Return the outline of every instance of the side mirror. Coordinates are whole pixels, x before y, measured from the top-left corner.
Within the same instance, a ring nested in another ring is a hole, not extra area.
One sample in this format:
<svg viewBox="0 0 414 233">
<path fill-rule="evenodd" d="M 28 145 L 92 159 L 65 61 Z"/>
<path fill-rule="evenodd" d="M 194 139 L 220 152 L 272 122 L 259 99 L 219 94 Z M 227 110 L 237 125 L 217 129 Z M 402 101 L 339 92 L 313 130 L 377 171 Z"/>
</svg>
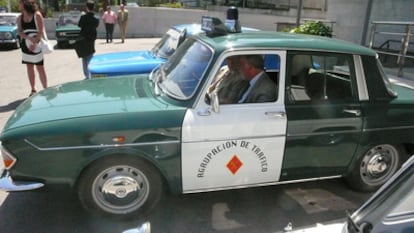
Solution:
<svg viewBox="0 0 414 233">
<path fill-rule="evenodd" d="M 131 229 L 121 232 L 124 233 L 150 233 L 151 229 L 150 231 L 151 226 L 150 228 L 150 223 L 148 222 L 146 222 L 136 228 Z"/>
</svg>

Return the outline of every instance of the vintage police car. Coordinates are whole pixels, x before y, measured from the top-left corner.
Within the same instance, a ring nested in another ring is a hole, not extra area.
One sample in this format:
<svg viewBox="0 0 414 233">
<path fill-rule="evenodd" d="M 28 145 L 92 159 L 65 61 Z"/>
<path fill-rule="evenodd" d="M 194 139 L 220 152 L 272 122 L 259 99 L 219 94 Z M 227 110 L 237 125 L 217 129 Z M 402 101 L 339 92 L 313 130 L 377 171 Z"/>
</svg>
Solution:
<svg viewBox="0 0 414 233">
<path fill-rule="evenodd" d="M 59 17 L 57 22 L 56 23 L 56 27 L 55 34 L 57 42 L 57 47 L 60 48 L 65 48 L 70 46 L 75 43 L 75 42 L 78 37 L 80 32 L 80 28 L 78 25 L 78 23 L 82 14 L 81 12 L 76 10 L 77 11 L 71 11 L 66 13 L 62 13 Z"/>
<path fill-rule="evenodd" d="M 218 19 L 204 17 L 202 26 L 208 32 L 190 36 L 161 67 L 148 75 L 131 75 L 123 78 L 97 79 L 67 83 L 46 89 L 29 98 L 18 107 L 6 124 L 0 137 L 5 168 L 0 180 L 0 190 L 19 191 L 65 185 L 77 190 L 80 201 L 86 209 L 109 215 L 135 217 L 152 209 L 166 189 L 176 193 L 191 193 L 272 185 L 321 179 L 345 178 L 353 188 L 363 191 L 374 191 L 387 181 L 413 152 L 414 134 L 414 88 L 389 82 L 375 52 L 367 48 L 334 39 L 296 34 L 272 32 L 226 33 L 226 29 Z M 277 94 L 271 102 L 222 104 L 215 91 L 210 91 L 227 57 L 255 55 L 265 61 L 257 63 L 274 83 Z"/>
<path fill-rule="evenodd" d="M 11 46 L 14 48 L 20 48 L 20 40 L 18 35 L 17 22 L 17 17 L 21 14 L 19 13 L 0 13 L 0 46 Z"/>
<path fill-rule="evenodd" d="M 110 53 L 94 55 L 89 64 L 88 68 L 92 78 L 108 77 L 120 75 L 135 74 L 141 74 L 150 73 L 155 68 L 166 61 L 175 51 L 180 44 L 188 37 L 202 32 L 200 24 L 183 24 L 181 25 L 172 26 L 155 46 L 150 50 L 144 50 L 121 52 Z M 257 29 L 243 27 L 243 31 L 257 31 Z"/>
</svg>

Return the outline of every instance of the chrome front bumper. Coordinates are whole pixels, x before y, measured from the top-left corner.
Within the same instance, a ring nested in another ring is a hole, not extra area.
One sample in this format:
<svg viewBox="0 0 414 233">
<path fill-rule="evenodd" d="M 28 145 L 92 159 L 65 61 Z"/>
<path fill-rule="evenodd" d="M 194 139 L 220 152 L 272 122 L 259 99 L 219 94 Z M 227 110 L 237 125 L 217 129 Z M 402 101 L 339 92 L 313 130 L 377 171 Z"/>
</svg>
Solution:
<svg viewBox="0 0 414 233">
<path fill-rule="evenodd" d="M 31 182 L 26 182 L 20 181 L 22 182 L 17 181 L 13 181 L 9 174 L 8 170 L 4 169 L 2 169 L 0 179 L 0 190 L 7 191 L 7 192 L 22 191 L 27 191 L 37 189 L 43 187 L 44 185 L 43 183 Z"/>
</svg>

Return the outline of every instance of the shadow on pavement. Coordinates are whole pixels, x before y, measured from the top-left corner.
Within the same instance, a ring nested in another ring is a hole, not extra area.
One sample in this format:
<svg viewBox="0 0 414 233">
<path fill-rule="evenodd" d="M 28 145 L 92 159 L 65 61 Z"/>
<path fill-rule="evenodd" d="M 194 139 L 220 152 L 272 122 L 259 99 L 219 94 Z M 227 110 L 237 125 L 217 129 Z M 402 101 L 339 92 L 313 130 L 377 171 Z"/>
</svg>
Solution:
<svg viewBox="0 0 414 233">
<path fill-rule="evenodd" d="M 84 211 L 77 199 L 71 192 L 43 192 L 9 193 L 0 208 L 0 229 L 5 232 L 22 233 L 30 232 L 35 233 L 52 232 L 67 233 L 120 233 L 125 230 L 133 228 L 139 225 L 144 221 L 149 221 L 151 225 L 151 233 L 234 233 L 246 233 L 259 232 L 268 233 L 281 231 L 290 221 L 297 227 L 344 218 L 345 214 L 344 208 L 337 208 L 339 203 L 332 203 L 339 199 L 324 200 L 324 208 L 310 214 L 304 207 L 288 193 L 293 190 L 309 191 L 321 189 L 353 203 L 352 207 L 347 207 L 352 211 L 369 197 L 369 194 L 356 193 L 350 190 L 341 182 L 337 180 L 304 183 L 235 190 L 179 195 L 166 194 L 165 198 L 149 216 L 145 219 L 122 220 L 111 218 L 104 218 L 91 215 Z M 307 204 L 313 205 L 317 204 L 318 200 L 313 200 Z"/>
<path fill-rule="evenodd" d="M 17 100 L 10 103 L 6 105 L 2 106 L 0 106 L 0 113 L 5 112 L 11 111 L 16 109 L 18 105 L 19 105 L 26 99 L 19 99 L 21 100 Z"/>
</svg>

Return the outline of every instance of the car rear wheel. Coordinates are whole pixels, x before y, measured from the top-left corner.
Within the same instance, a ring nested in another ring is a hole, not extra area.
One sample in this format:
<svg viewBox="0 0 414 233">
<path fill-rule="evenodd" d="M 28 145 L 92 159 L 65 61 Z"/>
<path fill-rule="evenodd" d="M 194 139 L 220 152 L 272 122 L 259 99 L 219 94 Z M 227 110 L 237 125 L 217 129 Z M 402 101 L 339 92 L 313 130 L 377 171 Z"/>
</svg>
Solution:
<svg viewBox="0 0 414 233">
<path fill-rule="evenodd" d="M 88 168 L 80 177 L 78 189 L 78 195 L 81 202 L 85 209 L 107 216 L 127 218 L 145 215 L 154 208 L 161 197 L 162 191 L 162 180 L 160 175 L 151 164 L 139 159 L 127 157 L 106 158 L 97 162 Z"/>
<path fill-rule="evenodd" d="M 400 167 L 403 159 L 403 149 L 399 146 L 387 144 L 382 144 L 380 145 L 376 145 L 366 150 L 364 154 L 358 159 L 352 171 L 346 178 L 351 187 L 359 191 L 368 192 L 375 191 L 382 185 L 391 178 L 391 177 Z"/>
</svg>

